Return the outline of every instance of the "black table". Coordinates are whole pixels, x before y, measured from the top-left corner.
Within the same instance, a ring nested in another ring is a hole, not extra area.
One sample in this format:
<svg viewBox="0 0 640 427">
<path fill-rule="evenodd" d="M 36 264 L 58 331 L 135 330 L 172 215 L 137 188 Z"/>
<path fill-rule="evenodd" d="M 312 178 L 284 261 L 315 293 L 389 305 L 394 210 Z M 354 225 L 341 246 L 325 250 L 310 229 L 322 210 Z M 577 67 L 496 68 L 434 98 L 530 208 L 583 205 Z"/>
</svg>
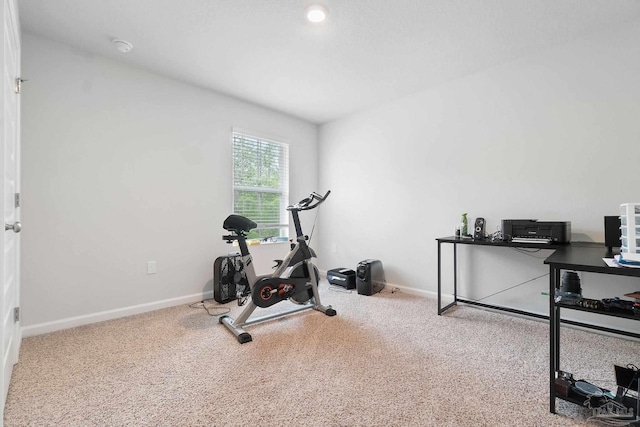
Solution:
<svg viewBox="0 0 640 427">
<path fill-rule="evenodd" d="M 561 271 L 565 270 L 589 272 L 610 275 L 640 277 L 640 268 L 610 267 L 604 263 L 603 257 L 611 257 L 604 246 L 582 246 L 572 244 L 558 249 L 543 262 L 550 267 L 549 294 L 550 356 L 550 412 L 555 413 L 556 396 L 572 402 L 573 400 L 556 395 L 555 388 L 555 382 L 556 374 L 560 369 L 560 322 L 567 323 L 631 337 L 640 338 L 640 334 L 631 332 L 571 321 L 561 319 L 561 308 L 577 310 L 595 313 L 602 315 L 640 320 L 640 316 L 635 316 L 631 313 L 607 311 L 586 308 L 555 301 L 555 290 L 559 288 L 561 281 Z"/>
<path fill-rule="evenodd" d="M 464 298 L 458 297 L 457 292 L 457 245 L 469 245 L 499 247 L 505 247 L 525 249 L 556 249 L 566 246 L 566 244 L 532 243 L 514 243 L 510 241 L 483 239 L 462 238 L 452 236 L 448 237 L 437 238 L 438 246 L 438 315 L 442 314 L 459 302 L 522 315 L 539 318 L 548 319 L 548 316 L 543 315 L 513 308 L 487 304 Z M 454 301 L 442 308 L 441 295 L 441 273 L 442 269 L 441 264 L 441 247 L 444 243 L 453 245 L 453 281 L 454 291 L 453 293 Z"/>
<path fill-rule="evenodd" d="M 475 240 L 471 238 L 451 237 L 436 238 L 438 245 L 438 315 L 442 314 L 459 302 L 538 318 L 549 319 L 550 340 L 550 412 L 555 413 L 556 398 L 561 398 L 576 404 L 581 405 L 584 399 L 574 399 L 570 397 L 558 396 L 555 390 L 555 377 L 560 368 L 560 324 L 564 323 L 614 334 L 640 338 L 640 333 L 610 328 L 594 324 L 588 324 L 561 318 L 561 308 L 595 313 L 599 315 L 610 316 L 631 319 L 640 321 L 640 317 L 631 313 L 599 310 L 587 308 L 555 301 L 555 290 L 560 288 L 562 270 L 579 271 L 600 274 L 636 277 L 640 277 L 640 268 L 612 267 L 607 266 L 603 259 L 613 257 L 602 243 L 578 242 L 567 244 L 519 243 L 485 240 Z M 549 312 L 548 316 L 516 309 L 487 304 L 463 298 L 457 297 L 457 248 L 460 244 L 469 245 L 521 248 L 550 249 L 555 251 L 543 261 L 550 267 L 549 282 Z M 453 277 L 454 285 L 453 302 L 443 307 L 441 303 L 441 247 L 444 243 L 453 245 L 454 273 Z"/>
</svg>

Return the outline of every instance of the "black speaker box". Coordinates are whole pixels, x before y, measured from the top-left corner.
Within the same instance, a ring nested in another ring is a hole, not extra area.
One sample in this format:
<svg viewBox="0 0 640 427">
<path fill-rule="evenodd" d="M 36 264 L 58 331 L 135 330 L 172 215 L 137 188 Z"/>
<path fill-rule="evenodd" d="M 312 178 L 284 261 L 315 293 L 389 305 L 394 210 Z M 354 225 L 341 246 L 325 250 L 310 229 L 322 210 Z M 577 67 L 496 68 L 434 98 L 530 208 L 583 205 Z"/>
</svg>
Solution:
<svg viewBox="0 0 640 427">
<path fill-rule="evenodd" d="M 484 218 L 478 217 L 480 218 L 476 218 L 474 228 L 473 238 L 476 239 L 484 239 L 485 235 L 485 222 Z"/>
<path fill-rule="evenodd" d="M 621 221 L 619 216 L 604 216 L 605 241 L 605 245 L 608 249 L 610 253 L 613 248 L 619 248 L 621 245 Z"/>
</svg>

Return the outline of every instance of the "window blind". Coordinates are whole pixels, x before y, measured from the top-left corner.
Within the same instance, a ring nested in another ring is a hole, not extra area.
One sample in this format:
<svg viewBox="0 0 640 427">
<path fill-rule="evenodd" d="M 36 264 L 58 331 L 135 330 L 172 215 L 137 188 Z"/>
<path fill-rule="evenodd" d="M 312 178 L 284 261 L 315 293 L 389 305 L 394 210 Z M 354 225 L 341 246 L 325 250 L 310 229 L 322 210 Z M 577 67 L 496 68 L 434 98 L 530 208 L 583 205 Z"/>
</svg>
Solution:
<svg viewBox="0 0 640 427">
<path fill-rule="evenodd" d="M 288 198 L 289 176 L 289 146 L 284 143 L 265 139 L 241 133 L 233 132 L 233 213 L 249 218 L 258 224 L 257 230 L 251 232 L 248 238 L 288 237 L 289 220 L 286 208 L 289 202 Z"/>
</svg>

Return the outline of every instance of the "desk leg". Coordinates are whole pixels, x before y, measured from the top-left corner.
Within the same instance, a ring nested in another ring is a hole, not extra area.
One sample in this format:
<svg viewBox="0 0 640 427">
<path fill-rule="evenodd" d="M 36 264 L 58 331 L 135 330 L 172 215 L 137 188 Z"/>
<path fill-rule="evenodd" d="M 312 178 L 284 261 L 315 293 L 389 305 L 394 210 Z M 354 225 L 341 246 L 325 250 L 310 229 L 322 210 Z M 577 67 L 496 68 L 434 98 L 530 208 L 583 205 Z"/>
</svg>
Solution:
<svg viewBox="0 0 640 427">
<path fill-rule="evenodd" d="M 442 315 L 441 296 L 441 243 L 439 240 L 438 243 L 437 255 L 438 261 L 438 273 L 437 292 L 438 294 L 437 299 L 437 303 L 438 315 Z"/>
<path fill-rule="evenodd" d="M 550 346 L 549 353 L 550 379 L 549 381 L 550 387 L 549 396 L 550 394 L 550 412 L 555 414 L 556 410 L 555 383 L 556 373 L 559 366 L 559 357 L 558 353 L 559 337 L 559 323 L 556 318 L 559 313 L 556 311 L 555 300 L 555 294 L 556 278 L 559 274 L 559 271 L 552 265 L 550 265 L 549 284 L 549 327 L 550 335 L 549 342 Z"/>
<path fill-rule="evenodd" d="M 555 367 L 556 371 L 560 371 L 560 336 L 561 314 L 561 310 L 559 307 L 555 307 L 555 289 L 559 289 L 560 285 L 560 280 L 561 268 L 555 268 L 554 283 L 554 296 L 553 300 L 555 309 L 554 321 L 555 329 Z"/>
<path fill-rule="evenodd" d="M 453 250 L 454 272 L 453 280 L 454 284 L 454 290 L 453 295 L 454 301 L 443 307 L 442 304 L 442 263 L 441 243 L 442 242 L 438 241 L 438 306 L 438 315 L 442 314 L 450 308 L 457 305 L 457 247 L 456 243 L 453 243 Z"/>
<path fill-rule="evenodd" d="M 555 320 L 555 305 L 554 301 L 555 297 L 555 282 L 554 284 L 555 271 L 554 267 L 550 265 L 549 286 L 549 319 L 550 337 L 549 341 L 550 345 L 549 355 L 550 377 L 550 412 L 555 414 L 555 375 L 556 371 L 555 362 L 556 339 Z"/>
<path fill-rule="evenodd" d="M 457 270 L 458 272 L 457 263 L 457 245 L 455 242 L 453 245 L 453 252 L 454 272 L 454 290 L 453 297 L 454 299 L 453 303 L 456 304 L 457 302 Z"/>
</svg>

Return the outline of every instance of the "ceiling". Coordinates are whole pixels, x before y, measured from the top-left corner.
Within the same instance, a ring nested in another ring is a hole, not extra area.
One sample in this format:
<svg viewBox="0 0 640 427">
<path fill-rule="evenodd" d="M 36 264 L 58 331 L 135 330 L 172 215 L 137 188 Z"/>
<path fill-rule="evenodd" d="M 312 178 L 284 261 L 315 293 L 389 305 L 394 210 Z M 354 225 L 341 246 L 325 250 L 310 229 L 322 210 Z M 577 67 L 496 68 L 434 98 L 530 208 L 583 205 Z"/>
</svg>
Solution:
<svg viewBox="0 0 640 427">
<path fill-rule="evenodd" d="M 60 42 L 183 81 L 277 110 L 318 124 L 333 120 L 404 95 L 427 89 L 570 40 L 640 18 L 640 0 L 155 0 L 19 0 L 19 9 L 22 31 Z M 328 19 L 319 25 L 305 22 L 304 9 L 312 3 L 322 3 L 329 11 Z M 110 42 L 115 38 L 124 39 L 135 46 L 128 54 L 119 53 Z"/>
</svg>

